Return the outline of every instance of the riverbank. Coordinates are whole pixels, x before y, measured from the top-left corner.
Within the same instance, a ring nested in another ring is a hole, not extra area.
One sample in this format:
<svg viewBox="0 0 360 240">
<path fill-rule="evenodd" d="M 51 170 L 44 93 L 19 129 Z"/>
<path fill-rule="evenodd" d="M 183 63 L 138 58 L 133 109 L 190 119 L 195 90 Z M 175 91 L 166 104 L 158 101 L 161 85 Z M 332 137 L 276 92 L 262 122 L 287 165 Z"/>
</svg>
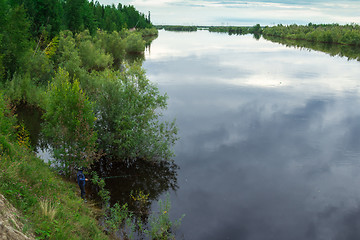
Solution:
<svg viewBox="0 0 360 240">
<path fill-rule="evenodd" d="M 45 163 L 40 159 L 20 140 L 16 143 L 2 139 L 0 146 L 2 151 L 0 157 L 0 192 L 7 200 L 13 206 L 19 211 L 20 216 L 17 215 L 16 228 L 11 227 L 25 236 L 30 236 L 34 235 L 37 239 L 108 239 L 108 236 L 104 233 L 99 225 L 95 214 L 89 205 L 84 203 L 80 197 L 78 188 L 75 183 L 63 179 L 56 173 Z M 13 219 L 5 216 L 10 216 L 1 208 L 1 212 L 4 217 L 0 221 L 1 222 L 7 221 L 14 225 Z M 9 234 L 5 239 L 11 239 Z"/>
</svg>

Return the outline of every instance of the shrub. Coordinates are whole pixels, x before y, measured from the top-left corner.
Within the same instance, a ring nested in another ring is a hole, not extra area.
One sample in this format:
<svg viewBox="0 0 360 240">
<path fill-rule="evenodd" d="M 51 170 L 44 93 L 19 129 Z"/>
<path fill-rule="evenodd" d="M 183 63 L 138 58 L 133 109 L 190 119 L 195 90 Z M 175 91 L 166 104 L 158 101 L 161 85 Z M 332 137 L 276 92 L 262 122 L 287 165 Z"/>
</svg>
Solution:
<svg viewBox="0 0 360 240">
<path fill-rule="evenodd" d="M 71 77 L 78 76 L 82 74 L 81 64 L 81 60 L 76 47 L 75 40 L 71 31 L 64 31 L 60 33 L 60 34 L 58 51 L 55 57 L 55 60 L 57 67 L 60 67 L 65 70 L 69 73 Z"/>
<path fill-rule="evenodd" d="M 158 30 L 155 28 L 144 28 L 146 29 L 142 29 L 141 32 L 141 33 L 143 37 L 156 36 L 158 35 Z"/>
<path fill-rule="evenodd" d="M 126 52 L 129 53 L 139 53 L 144 52 L 145 48 L 145 42 L 142 37 L 141 33 L 135 32 L 131 32 L 126 38 Z"/>
<path fill-rule="evenodd" d="M 101 71 L 108 67 L 112 65 L 113 61 L 113 59 L 110 55 L 105 53 L 101 48 L 97 48 L 90 40 L 82 41 L 79 45 L 79 55 L 81 59 L 82 65 L 87 71 L 93 71 L 91 70 Z"/>
<path fill-rule="evenodd" d="M 154 213 L 149 217 L 149 221 L 150 229 L 145 231 L 150 238 L 153 239 L 162 240 L 175 239 L 175 231 L 181 224 L 182 219 L 186 216 L 184 214 L 181 218 L 174 222 L 171 221 L 169 216 L 169 212 L 171 208 L 171 204 L 169 194 L 168 195 L 167 193 L 165 201 L 161 200 L 158 201 L 159 209 L 159 213 L 155 214 Z"/>
<path fill-rule="evenodd" d="M 147 79 L 144 71 L 137 63 L 130 67 L 128 66 L 121 72 L 107 71 L 93 75 L 94 84 L 91 96 L 96 103 L 96 115 L 98 118 L 96 123 L 99 139 L 99 146 L 104 152 L 118 160 L 128 160 L 133 161 L 140 158 L 152 161 L 157 160 L 170 159 L 173 155 L 171 148 L 176 140 L 177 129 L 174 122 L 162 122 L 158 119 L 161 115 L 161 110 L 165 109 L 167 105 L 167 96 L 160 94 L 158 88 Z"/>
<path fill-rule="evenodd" d="M 52 63 L 46 54 L 42 52 L 37 52 L 39 53 L 34 53 L 32 58 L 29 59 L 29 60 L 24 67 L 25 72 L 27 72 L 34 83 L 37 83 L 43 85 L 47 84 L 52 78 L 54 71 L 53 69 L 54 67 Z"/>
<path fill-rule="evenodd" d="M 126 43 L 121 33 L 115 31 L 110 34 L 98 31 L 98 35 L 100 39 L 101 46 L 102 45 L 105 49 L 106 53 L 111 54 L 114 60 L 114 64 L 115 66 L 119 66 L 124 59 L 125 53 Z"/>
<path fill-rule="evenodd" d="M 51 143 L 56 164 L 62 170 L 69 176 L 75 166 L 79 166 L 88 167 L 93 161 L 95 146 L 96 134 L 93 129 L 95 118 L 94 114 L 92 110 L 93 106 L 79 85 L 79 82 L 75 79 L 73 83 L 70 83 L 70 78 L 68 73 L 60 68 L 53 81 L 49 86 L 47 93 L 47 102 L 45 106 L 45 112 L 43 116 L 45 121 L 43 129 L 44 135 L 48 138 Z"/>
<path fill-rule="evenodd" d="M 29 73 L 24 75 L 18 74 L 14 74 L 12 80 L 6 83 L 5 87 L 7 91 L 7 94 L 12 101 L 18 103 L 22 102 L 26 102 L 33 105 L 41 105 L 43 101 L 42 97 L 43 93 L 43 91 L 41 87 L 36 86 L 36 84 L 32 80 Z"/>
</svg>

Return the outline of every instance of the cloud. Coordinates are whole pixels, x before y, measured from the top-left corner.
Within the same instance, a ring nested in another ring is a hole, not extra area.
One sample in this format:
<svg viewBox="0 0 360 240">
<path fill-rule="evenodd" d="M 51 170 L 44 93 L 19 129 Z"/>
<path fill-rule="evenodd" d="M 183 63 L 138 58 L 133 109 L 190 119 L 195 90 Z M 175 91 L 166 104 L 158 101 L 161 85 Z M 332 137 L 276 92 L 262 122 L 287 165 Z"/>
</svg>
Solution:
<svg viewBox="0 0 360 240">
<path fill-rule="evenodd" d="M 355 22 L 360 24 L 360 18 L 358 14 L 360 10 L 360 5 L 359 1 L 351 0 L 340 1 L 330 0 L 317 0 L 313 1 L 309 0 L 231 0 L 198 0 L 194 1 L 186 0 L 126 0 L 120 2 L 125 5 L 131 4 L 143 12 L 151 11 L 152 15 L 152 21 L 156 24 L 206 25 L 253 25 L 259 23 L 263 25 L 269 25 L 281 23 L 286 24 L 294 23 L 301 24 L 306 24 L 310 22 L 317 23 L 332 23 L 336 22 L 342 24 Z M 104 4 L 118 4 L 120 0 L 99 0 Z"/>
</svg>

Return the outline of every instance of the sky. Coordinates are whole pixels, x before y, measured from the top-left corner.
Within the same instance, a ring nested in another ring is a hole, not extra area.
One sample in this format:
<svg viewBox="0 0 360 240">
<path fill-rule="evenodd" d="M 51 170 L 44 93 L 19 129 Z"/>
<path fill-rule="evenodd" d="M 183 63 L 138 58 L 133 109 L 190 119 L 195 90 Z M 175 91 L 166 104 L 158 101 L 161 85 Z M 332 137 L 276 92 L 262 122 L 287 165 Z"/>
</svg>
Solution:
<svg viewBox="0 0 360 240">
<path fill-rule="evenodd" d="M 256 24 L 266 25 L 289 24 L 327 23 L 333 23 L 346 24 L 355 23 L 360 24 L 360 0 L 354 0 L 279 0 L 227 0 L 223 1 L 219 0 L 196 0 L 192 1 L 186 0 L 97 0 L 102 4 L 108 5 L 113 4 L 134 5 L 136 9 L 147 15 L 150 10 L 152 23 L 158 25 L 164 24 L 175 25 L 203 25 L 207 26 L 212 25 L 225 26 L 229 25 L 242 26 L 252 26 Z"/>
</svg>

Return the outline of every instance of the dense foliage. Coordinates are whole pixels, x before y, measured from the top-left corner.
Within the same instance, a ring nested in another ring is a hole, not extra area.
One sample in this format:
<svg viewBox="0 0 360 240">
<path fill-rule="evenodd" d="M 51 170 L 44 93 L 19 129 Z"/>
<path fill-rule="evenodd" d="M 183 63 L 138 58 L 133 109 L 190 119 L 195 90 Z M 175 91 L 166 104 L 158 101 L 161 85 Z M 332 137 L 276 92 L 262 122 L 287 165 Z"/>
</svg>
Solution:
<svg viewBox="0 0 360 240">
<path fill-rule="evenodd" d="M 347 45 L 360 46 L 360 26 L 356 24 L 345 25 L 333 24 L 314 24 L 310 23 L 306 26 L 293 24 L 288 26 L 279 25 L 272 27 L 265 27 L 263 30 L 263 35 L 290 39 L 297 40 L 304 40 L 314 42 L 331 43 L 342 44 Z"/>
<path fill-rule="evenodd" d="M 119 3 L 117 6 L 113 5 L 101 5 L 98 1 L 80 0 L 69 0 L 65 1 L 61 0 L 1 0 L 0 6 L 4 6 L 7 5 L 7 8 L 13 8 L 17 6 L 22 6 L 26 11 L 26 15 L 31 26 L 31 32 L 35 38 L 35 36 L 40 36 L 45 30 L 49 33 L 51 37 L 55 36 L 60 30 L 68 29 L 74 32 L 82 31 L 88 29 L 93 33 L 99 28 L 111 32 L 115 30 L 119 31 L 124 28 L 131 28 L 135 27 L 140 28 L 147 28 L 152 26 L 150 20 L 150 14 L 146 16 L 135 9 L 133 5 L 126 6 Z"/>
</svg>

